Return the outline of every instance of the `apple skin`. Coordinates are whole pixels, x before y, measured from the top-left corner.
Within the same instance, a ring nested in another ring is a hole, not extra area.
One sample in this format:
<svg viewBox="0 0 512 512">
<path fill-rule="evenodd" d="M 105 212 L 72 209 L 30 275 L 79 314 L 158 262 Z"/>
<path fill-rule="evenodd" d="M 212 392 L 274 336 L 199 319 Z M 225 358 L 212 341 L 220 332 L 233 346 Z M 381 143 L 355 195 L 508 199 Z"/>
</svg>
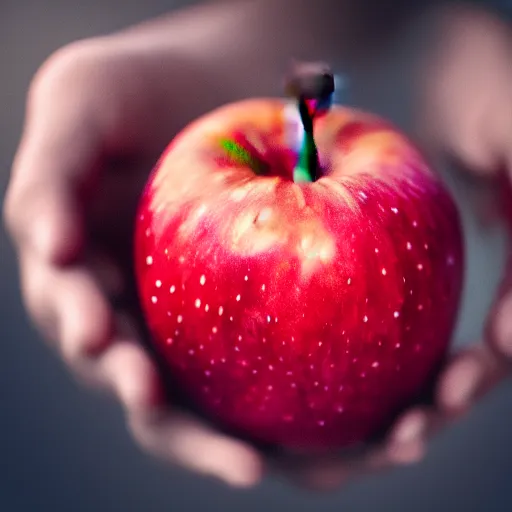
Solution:
<svg viewBox="0 0 512 512">
<path fill-rule="evenodd" d="M 135 256 L 140 299 L 153 340 L 169 370 L 200 408 L 227 428 L 253 440 L 302 451 L 331 450 L 366 441 L 391 423 L 401 409 L 416 400 L 444 359 L 457 318 L 464 273 L 463 239 L 458 211 L 447 191 L 416 149 L 404 136 L 382 119 L 360 111 L 336 106 L 315 122 L 315 137 L 324 175 L 314 183 L 293 183 L 292 170 L 296 160 L 285 100 L 264 98 L 243 101 L 219 108 L 190 124 L 172 141 L 152 173 L 141 200 L 136 223 Z M 267 165 L 268 176 L 257 175 L 249 166 L 228 155 L 220 142 L 225 139 L 237 140 Z"/>
</svg>

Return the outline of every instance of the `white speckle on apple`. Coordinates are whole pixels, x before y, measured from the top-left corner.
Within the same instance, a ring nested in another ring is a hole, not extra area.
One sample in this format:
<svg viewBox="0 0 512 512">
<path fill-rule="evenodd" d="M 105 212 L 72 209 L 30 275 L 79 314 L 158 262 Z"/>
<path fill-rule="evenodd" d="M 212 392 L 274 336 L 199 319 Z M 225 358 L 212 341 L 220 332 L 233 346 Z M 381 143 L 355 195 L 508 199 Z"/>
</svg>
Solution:
<svg viewBox="0 0 512 512">
<path fill-rule="evenodd" d="M 271 318 L 270 315 L 267 315 L 267 322 L 270 323 L 271 322 Z"/>
<path fill-rule="evenodd" d="M 148 238 L 151 234 L 151 229 L 149 228 L 148 227 L 145 231 L 146 238 L 147 236 Z"/>
<path fill-rule="evenodd" d="M 412 226 L 416 228 L 418 225 L 417 221 L 413 221 L 412 224 Z"/>
<path fill-rule="evenodd" d="M 320 347 L 323 345 L 322 341 L 319 341 L 318 344 L 319 348 Z"/>
<path fill-rule="evenodd" d="M 424 307 L 423 304 L 419 304 L 417 308 L 419 310 L 417 311 L 422 311 Z"/>
<path fill-rule="evenodd" d="M 159 288 L 162 286 L 162 281 L 160 280 L 156 280 L 155 285 L 158 289 Z"/>
<path fill-rule="evenodd" d="M 422 265 L 421 263 L 417 265 L 417 269 L 421 271 L 422 269 L 423 271 L 423 263 Z"/>
<path fill-rule="evenodd" d="M 253 369 L 252 372 L 253 375 L 255 375 L 259 372 L 255 369 Z"/>
<path fill-rule="evenodd" d="M 233 316 L 230 316 L 229 319 L 232 323 L 233 321 Z"/>
<path fill-rule="evenodd" d="M 238 337 L 238 341 L 241 341 L 242 339 L 242 335 L 239 335 Z"/>
<path fill-rule="evenodd" d="M 171 311 L 167 311 L 166 313 L 168 317 L 171 317 L 172 315 Z"/>
<path fill-rule="evenodd" d="M 175 285 L 172 285 L 170 288 L 170 293 L 173 294 L 175 293 L 176 289 Z"/>
<path fill-rule="evenodd" d="M 182 315 L 178 315 L 177 320 L 178 323 L 182 323 L 183 319 L 183 316 Z"/>
<path fill-rule="evenodd" d="M 199 347 L 200 350 L 204 350 L 204 346 L 202 343 Z"/>
<path fill-rule="evenodd" d="M 344 410 L 343 406 L 339 405 L 335 407 L 335 411 L 340 414 L 343 413 Z"/>
<path fill-rule="evenodd" d="M 347 284 L 350 285 L 351 284 L 351 280 L 350 276 L 347 280 Z"/>
<path fill-rule="evenodd" d="M 209 370 L 205 370 L 204 373 L 206 377 L 210 377 L 211 375 L 211 371 Z"/>
<path fill-rule="evenodd" d="M 365 200 L 367 199 L 367 195 L 362 191 L 360 192 L 359 193 L 360 197 Z"/>
<path fill-rule="evenodd" d="M 379 253 L 379 249 L 377 248 L 375 248 L 375 253 Z"/>
<path fill-rule="evenodd" d="M 177 336 L 179 335 L 179 331 L 177 328 L 174 333 L 176 337 Z"/>
<path fill-rule="evenodd" d="M 292 388 L 296 388 L 297 386 L 295 382 L 292 382 L 291 385 Z"/>
<path fill-rule="evenodd" d="M 201 275 L 200 280 L 200 284 L 203 285 L 205 284 L 206 280 L 206 279 L 205 275 Z"/>
<path fill-rule="evenodd" d="M 393 318 L 398 318 L 400 314 L 398 311 L 395 311 L 393 315 L 395 317 Z"/>
<path fill-rule="evenodd" d="M 215 325 L 213 328 L 212 326 L 212 331 L 213 333 L 217 333 L 218 331 L 218 329 Z"/>
<path fill-rule="evenodd" d="M 396 207 L 392 207 L 391 210 L 394 214 L 397 214 L 398 213 L 398 209 Z"/>
<path fill-rule="evenodd" d="M 318 422 L 317 422 L 320 427 L 326 426 L 325 425 L 325 421 L 323 420 L 318 420 Z"/>
<path fill-rule="evenodd" d="M 291 371 L 287 371 L 286 374 L 288 376 L 292 376 L 293 374 L 293 372 Z"/>
<path fill-rule="evenodd" d="M 398 341 L 395 345 L 395 348 L 398 349 L 401 347 L 400 341 L 399 343 Z"/>
<path fill-rule="evenodd" d="M 156 296 L 152 296 L 151 298 L 151 302 L 154 304 L 156 304 L 158 300 Z"/>
<path fill-rule="evenodd" d="M 248 275 L 245 275 L 244 280 L 247 281 L 248 281 Z"/>
<path fill-rule="evenodd" d="M 264 284 L 262 284 L 261 289 L 263 291 L 265 291 L 266 287 L 266 285 Z"/>
<path fill-rule="evenodd" d="M 218 315 L 221 316 L 222 316 L 224 310 L 222 306 L 221 305 L 218 309 Z"/>
<path fill-rule="evenodd" d="M 379 362 L 376 361 L 372 363 L 372 368 L 376 368 L 379 367 Z"/>
<path fill-rule="evenodd" d="M 179 262 L 182 263 L 184 263 L 185 259 L 184 256 L 180 256 L 179 258 Z"/>
<path fill-rule="evenodd" d="M 272 366 L 271 363 L 268 367 L 269 370 L 272 371 L 274 370 L 273 364 Z"/>
<path fill-rule="evenodd" d="M 152 256 L 147 256 L 146 261 L 147 265 L 152 265 L 153 261 L 153 260 Z"/>
<path fill-rule="evenodd" d="M 428 250 L 429 246 L 426 242 L 424 245 L 424 249 L 427 250 Z"/>
<path fill-rule="evenodd" d="M 368 317 L 366 314 L 363 318 L 363 322 L 366 323 L 368 322 Z"/>
<path fill-rule="evenodd" d="M 208 312 L 209 310 L 209 304 L 205 304 L 205 309 L 204 307 L 205 312 Z"/>
<path fill-rule="evenodd" d="M 237 353 L 238 352 L 240 351 L 240 348 L 237 346 L 235 346 L 234 349 Z"/>
<path fill-rule="evenodd" d="M 193 349 L 189 349 L 188 354 L 192 356 L 195 353 Z"/>
<path fill-rule="evenodd" d="M 239 293 L 236 297 L 236 301 L 239 302 L 241 300 L 241 296 Z"/>
<path fill-rule="evenodd" d="M 172 345 L 174 340 L 172 339 L 174 338 L 168 338 L 167 337 L 166 342 L 168 345 Z"/>
<path fill-rule="evenodd" d="M 319 386 L 319 382 L 317 381 L 314 382 L 314 387 L 318 387 Z"/>
<path fill-rule="evenodd" d="M 201 304 L 201 301 L 198 297 L 195 301 L 195 306 L 196 308 L 200 308 Z"/>
<path fill-rule="evenodd" d="M 383 267 L 382 271 L 381 271 L 383 276 L 385 276 L 387 274 L 387 270 L 384 268 Z"/>
<path fill-rule="evenodd" d="M 409 242 L 407 242 L 406 246 L 407 250 L 411 250 L 412 248 L 412 244 Z"/>
</svg>

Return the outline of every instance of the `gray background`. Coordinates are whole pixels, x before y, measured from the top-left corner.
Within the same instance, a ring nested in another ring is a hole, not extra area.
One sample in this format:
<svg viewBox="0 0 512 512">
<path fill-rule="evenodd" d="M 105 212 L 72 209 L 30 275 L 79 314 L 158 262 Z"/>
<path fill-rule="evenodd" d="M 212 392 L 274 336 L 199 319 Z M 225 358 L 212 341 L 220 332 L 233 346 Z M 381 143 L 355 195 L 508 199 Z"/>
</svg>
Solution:
<svg viewBox="0 0 512 512">
<path fill-rule="evenodd" d="M 455 510 L 498 512 L 512 510 L 512 448 L 510 433 L 512 429 L 512 384 L 506 384 L 478 407 L 468 419 L 447 431 L 435 441 L 426 460 L 417 467 L 358 482 L 347 489 L 329 495 L 311 495 L 270 480 L 254 491 L 236 492 L 160 464 L 140 453 L 127 435 L 120 409 L 117 405 L 76 385 L 62 364 L 40 341 L 28 322 L 20 301 L 15 257 L 4 232 L 0 230 L 0 364 L 0 512 L 51 511 L 81 512 L 198 510 L 281 510 L 288 506 L 296 511 L 434 511 L 441 512 Z M 12 159 L 20 135 L 25 95 L 31 77 L 39 65 L 53 50 L 72 40 L 110 31 L 159 14 L 184 2 L 157 0 L 90 0 L 86 2 L 53 0 L 0 0 L 0 197 L 4 192 Z M 467 198 L 475 193 L 470 183 L 458 183 L 447 176 L 464 212 L 469 258 L 469 267 L 463 311 L 455 343 L 477 336 L 503 264 L 503 232 L 497 227 L 483 232 L 471 216 Z M 370 81 L 376 88 L 355 87 L 350 100 L 389 117 L 408 129 L 408 115 L 403 102 L 405 57 L 397 53 L 378 68 Z"/>
</svg>

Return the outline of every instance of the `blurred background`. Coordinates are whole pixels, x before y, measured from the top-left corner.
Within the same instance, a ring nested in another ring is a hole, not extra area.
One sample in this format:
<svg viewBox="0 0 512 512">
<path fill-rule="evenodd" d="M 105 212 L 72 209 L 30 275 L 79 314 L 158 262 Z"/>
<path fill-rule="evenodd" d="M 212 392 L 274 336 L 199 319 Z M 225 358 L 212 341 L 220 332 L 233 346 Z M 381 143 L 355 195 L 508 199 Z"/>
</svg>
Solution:
<svg viewBox="0 0 512 512">
<path fill-rule="evenodd" d="M 488 398 L 465 420 L 446 431 L 434 442 L 426 460 L 418 466 L 358 482 L 336 493 L 323 495 L 308 494 L 270 479 L 256 490 L 239 492 L 168 467 L 140 453 L 127 434 L 120 408 L 113 402 L 78 386 L 56 356 L 44 346 L 28 322 L 21 303 L 15 255 L 4 232 L 0 229 L 0 398 L 0 512 L 17 512 L 49 510 L 55 512 L 139 512 L 223 510 L 227 512 L 292 509 L 296 512 L 350 511 L 447 512 L 459 509 L 470 512 L 503 512 L 512 510 L 512 442 L 512 386 L 509 382 Z M 59 47 L 73 40 L 109 32 L 182 6 L 188 2 L 173 0 L 87 0 L 0 0 L 0 202 L 4 194 L 11 164 L 22 129 L 25 96 L 31 77 L 45 58 Z M 469 258 L 465 297 L 455 343 L 459 345 L 478 337 L 504 262 L 504 234 L 499 225 L 482 230 L 471 212 L 468 199 L 475 192 L 471 183 L 461 183 L 441 165 L 463 211 Z M 382 61 L 364 88 L 351 83 L 345 92 L 346 100 L 386 116 L 407 130 L 409 126 L 404 76 L 408 63 L 406 53 L 397 52 Z M 508 2 L 502 1 L 500 6 L 506 11 Z"/>
</svg>

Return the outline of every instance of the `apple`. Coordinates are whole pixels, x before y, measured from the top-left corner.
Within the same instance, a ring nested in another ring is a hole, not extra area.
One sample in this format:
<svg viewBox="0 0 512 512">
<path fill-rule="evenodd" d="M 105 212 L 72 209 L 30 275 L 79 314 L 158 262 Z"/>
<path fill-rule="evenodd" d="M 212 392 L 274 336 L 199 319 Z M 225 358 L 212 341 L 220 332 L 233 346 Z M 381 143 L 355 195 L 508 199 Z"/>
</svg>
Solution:
<svg viewBox="0 0 512 512">
<path fill-rule="evenodd" d="M 135 247 L 136 272 L 141 303 L 155 345 L 169 371 L 200 409 L 232 431 L 256 441 L 298 450 L 328 450 L 366 441 L 387 426 L 405 406 L 414 402 L 430 381 L 446 354 L 458 313 L 464 270 L 463 239 L 458 211 L 448 191 L 411 141 L 383 118 L 355 109 L 329 104 L 330 89 L 320 95 L 317 90 L 328 73 L 314 75 L 312 67 L 291 88 L 298 99 L 299 108 L 287 98 L 249 99 L 220 107 L 191 123 L 173 139 L 157 164 L 142 195 L 136 222 Z M 304 83 L 318 84 L 314 95 Z"/>
</svg>

